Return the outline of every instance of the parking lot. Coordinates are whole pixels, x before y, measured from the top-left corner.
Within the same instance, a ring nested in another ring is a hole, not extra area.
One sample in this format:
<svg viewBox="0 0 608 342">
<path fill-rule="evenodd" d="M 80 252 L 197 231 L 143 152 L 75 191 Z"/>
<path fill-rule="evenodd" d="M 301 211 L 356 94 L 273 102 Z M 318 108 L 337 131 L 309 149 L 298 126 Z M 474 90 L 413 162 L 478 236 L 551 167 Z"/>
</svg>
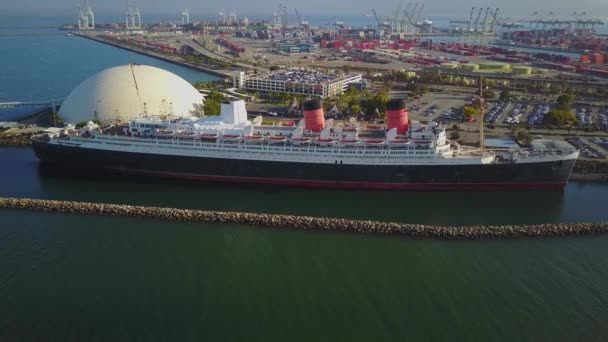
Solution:
<svg viewBox="0 0 608 342">
<path fill-rule="evenodd" d="M 471 100 L 473 94 L 462 93 L 442 92 L 426 93 L 418 99 L 416 99 L 408 104 L 409 115 L 412 120 L 428 121 L 433 120 L 446 121 L 459 121 L 461 117 L 459 111 L 463 106 Z"/>
<path fill-rule="evenodd" d="M 591 145 L 590 145 L 589 141 L 580 137 L 567 137 L 565 140 L 575 147 L 581 151 L 582 156 L 587 158 L 598 159 L 605 159 L 606 155 L 598 149 Z M 596 144 L 601 144 L 605 149 L 608 144 L 608 138 L 601 138 L 598 137 L 589 139 Z"/>
</svg>

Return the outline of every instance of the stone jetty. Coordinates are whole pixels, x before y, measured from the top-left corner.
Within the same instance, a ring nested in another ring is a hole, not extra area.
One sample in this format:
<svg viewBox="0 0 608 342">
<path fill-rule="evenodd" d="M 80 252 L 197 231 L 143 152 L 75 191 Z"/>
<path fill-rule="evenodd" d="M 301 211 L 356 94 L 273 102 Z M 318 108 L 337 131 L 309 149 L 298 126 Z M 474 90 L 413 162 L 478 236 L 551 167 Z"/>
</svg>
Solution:
<svg viewBox="0 0 608 342">
<path fill-rule="evenodd" d="M 18 134 L 4 135 L 0 136 L 0 146 L 26 146 L 31 145 L 31 138 L 33 134 Z"/>
<path fill-rule="evenodd" d="M 369 233 L 402 236 L 412 238 L 423 238 L 452 240 L 475 239 L 552 237 L 608 233 L 608 222 L 543 224 L 529 225 L 489 225 L 467 226 L 444 226 L 372 221 L 271 214 L 213 211 L 111 204 L 19 198 L 0 198 L 0 209 L 18 209 L 56 212 L 72 214 L 107 216 L 134 217 L 177 222 L 208 223 L 239 224 L 280 229 L 292 229 L 337 232 Z"/>
</svg>

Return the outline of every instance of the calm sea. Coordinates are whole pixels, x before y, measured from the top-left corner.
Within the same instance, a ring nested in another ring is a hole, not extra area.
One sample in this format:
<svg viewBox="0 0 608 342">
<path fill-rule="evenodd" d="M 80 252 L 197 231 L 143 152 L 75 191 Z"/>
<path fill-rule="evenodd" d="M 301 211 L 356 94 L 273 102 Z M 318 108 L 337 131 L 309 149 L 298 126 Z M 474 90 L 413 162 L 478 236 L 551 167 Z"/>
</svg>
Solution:
<svg viewBox="0 0 608 342">
<path fill-rule="evenodd" d="M 136 340 L 213 341 L 595 341 L 607 340 L 608 300 L 608 236 L 527 240 L 447 242 L 358 235 L 281 231 L 231 225 L 178 224 L 139 219 L 97 217 L 0 210 L 0 341 L 132 341 Z M 169 206 L 188 208 L 269 212 L 442 224 L 506 223 L 608 220 L 605 202 L 608 197 L 608 184 L 571 183 L 564 193 L 526 192 L 357 192 L 207 184 L 168 183 L 142 179 L 115 179 L 95 177 L 80 172 L 60 173 L 38 167 L 38 162 L 29 148 L 0 148 L 0 195 Z M 142 63 L 144 57 L 73 37 L 0 37 L 0 98 L 65 96 L 73 86 L 99 69 L 132 61 Z M 190 80 L 209 79 L 209 76 L 146 58 L 146 63 L 167 68 Z"/>
</svg>

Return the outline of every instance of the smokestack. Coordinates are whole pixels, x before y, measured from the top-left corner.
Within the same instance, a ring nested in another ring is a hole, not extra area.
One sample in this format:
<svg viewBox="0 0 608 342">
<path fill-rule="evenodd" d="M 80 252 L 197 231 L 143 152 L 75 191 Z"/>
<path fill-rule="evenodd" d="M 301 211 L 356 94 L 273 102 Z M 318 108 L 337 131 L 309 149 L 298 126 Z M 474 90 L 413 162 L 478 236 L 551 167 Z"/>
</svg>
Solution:
<svg viewBox="0 0 608 342">
<path fill-rule="evenodd" d="M 387 117 L 387 130 L 394 128 L 396 129 L 398 134 L 405 134 L 409 128 L 408 121 L 408 112 L 406 108 L 405 100 L 401 99 L 391 99 L 387 104 L 386 119 Z"/>
<path fill-rule="evenodd" d="M 324 112 L 322 106 L 320 99 L 315 99 L 307 101 L 303 104 L 305 128 L 315 132 L 321 131 L 325 126 Z"/>
</svg>

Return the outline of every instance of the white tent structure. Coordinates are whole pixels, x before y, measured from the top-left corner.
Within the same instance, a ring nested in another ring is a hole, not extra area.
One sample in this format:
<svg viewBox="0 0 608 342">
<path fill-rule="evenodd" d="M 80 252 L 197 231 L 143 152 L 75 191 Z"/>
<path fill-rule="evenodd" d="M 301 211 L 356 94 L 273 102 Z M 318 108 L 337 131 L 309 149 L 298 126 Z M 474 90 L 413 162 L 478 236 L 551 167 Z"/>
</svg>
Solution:
<svg viewBox="0 0 608 342">
<path fill-rule="evenodd" d="M 201 116 L 203 104 L 203 96 L 189 83 L 177 75 L 159 68 L 143 65 L 136 65 L 130 64 L 106 69 L 92 76 L 76 87 L 64 101 L 59 111 L 59 115 L 68 123 L 77 123 L 97 119 L 104 124 L 108 123 L 125 122 L 136 117 L 147 116 L 178 116 L 182 117 Z"/>
</svg>

